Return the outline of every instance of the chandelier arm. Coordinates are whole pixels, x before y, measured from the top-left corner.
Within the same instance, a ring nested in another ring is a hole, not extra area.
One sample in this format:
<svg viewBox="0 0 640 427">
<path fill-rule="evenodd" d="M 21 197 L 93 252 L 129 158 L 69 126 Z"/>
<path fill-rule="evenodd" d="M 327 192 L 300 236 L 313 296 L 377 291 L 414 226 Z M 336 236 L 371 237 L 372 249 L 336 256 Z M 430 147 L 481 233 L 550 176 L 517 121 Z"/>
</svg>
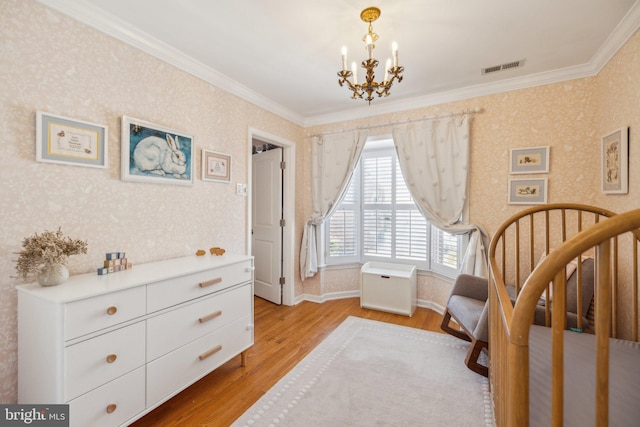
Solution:
<svg viewBox="0 0 640 427">
<path fill-rule="evenodd" d="M 353 84 L 348 78 L 352 75 L 351 71 L 346 71 L 342 71 L 337 74 L 341 78 L 337 81 L 341 87 L 346 83 L 348 88 L 353 92 L 353 96 L 350 98 L 355 99 L 362 98 L 363 94 L 362 89 L 361 91 L 361 86 L 357 84 Z"/>
</svg>

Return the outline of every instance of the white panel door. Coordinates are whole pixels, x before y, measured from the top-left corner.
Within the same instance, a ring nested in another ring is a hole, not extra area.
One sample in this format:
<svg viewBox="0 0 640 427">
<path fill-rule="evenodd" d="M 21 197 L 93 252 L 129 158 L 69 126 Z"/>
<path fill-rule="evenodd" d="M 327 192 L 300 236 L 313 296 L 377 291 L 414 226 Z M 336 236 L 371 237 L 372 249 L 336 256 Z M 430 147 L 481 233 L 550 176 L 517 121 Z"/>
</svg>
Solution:
<svg viewBox="0 0 640 427">
<path fill-rule="evenodd" d="M 278 304 L 282 303 L 282 294 L 280 280 L 282 269 L 282 228 L 280 222 L 282 218 L 282 172 L 280 166 L 282 159 L 282 147 L 252 155 L 252 228 L 253 232 L 252 251 L 254 258 L 255 274 L 254 279 L 255 295 L 262 298 Z"/>
</svg>

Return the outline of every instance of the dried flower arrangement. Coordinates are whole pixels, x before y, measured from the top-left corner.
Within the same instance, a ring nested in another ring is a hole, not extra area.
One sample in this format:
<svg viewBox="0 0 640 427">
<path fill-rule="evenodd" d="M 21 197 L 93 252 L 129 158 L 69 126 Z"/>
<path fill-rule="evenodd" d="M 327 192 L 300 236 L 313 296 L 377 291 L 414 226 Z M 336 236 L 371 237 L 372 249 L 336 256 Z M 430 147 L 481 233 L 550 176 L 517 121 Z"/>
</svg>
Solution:
<svg viewBox="0 0 640 427">
<path fill-rule="evenodd" d="M 37 274 L 42 267 L 48 264 L 64 264 L 70 255 L 83 254 L 87 254 L 87 242 L 66 237 L 59 228 L 56 232 L 46 231 L 40 234 L 36 233 L 32 236 L 25 238 L 22 242 L 23 251 L 17 252 L 19 256 L 16 265 L 16 269 L 20 277 L 26 280 L 29 275 L 33 274 Z"/>
</svg>

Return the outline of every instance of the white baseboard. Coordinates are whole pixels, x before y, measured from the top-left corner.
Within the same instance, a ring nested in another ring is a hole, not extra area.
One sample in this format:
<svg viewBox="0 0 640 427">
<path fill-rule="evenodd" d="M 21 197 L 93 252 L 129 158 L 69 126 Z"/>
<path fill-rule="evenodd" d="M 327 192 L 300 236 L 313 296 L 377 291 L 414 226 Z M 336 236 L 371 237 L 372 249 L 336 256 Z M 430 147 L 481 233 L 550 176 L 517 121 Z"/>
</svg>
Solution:
<svg viewBox="0 0 640 427">
<path fill-rule="evenodd" d="M 417 303 L 418 307 L 426 308 L 434 311 L 442 315 L 444 314 L 445 310 L 445 308 L 441 305 L 432 301 L 420 300 L 418 300 Z"/>
<path fill-rule="evenodd" d="M 321 303 L 332 300 L 360 297 L 360 291 L 347 291 L 330 293 L 324 294 L 320 296 L 308 294 L 303 294 L 295 298 L 295 305 L 303 301 L 308 301 L 316 303 Z"/>
<path fill-rule="evenodd" d="M 321 303 L 332 300 L 360 297 L 360 291 L 356 290 L 354 291 L 348 291 L 329 293 L 320 296 L 309 294 L 303 294 L 295 298 L 294 304 L 296 305 L 303 301 L 308 301 L 316 303 Z M 443 306 L 432 301 L 424 300 L 418 300 L 416 306 L 432 310 L 442 315 L 445 310 Z"/>
</svg>

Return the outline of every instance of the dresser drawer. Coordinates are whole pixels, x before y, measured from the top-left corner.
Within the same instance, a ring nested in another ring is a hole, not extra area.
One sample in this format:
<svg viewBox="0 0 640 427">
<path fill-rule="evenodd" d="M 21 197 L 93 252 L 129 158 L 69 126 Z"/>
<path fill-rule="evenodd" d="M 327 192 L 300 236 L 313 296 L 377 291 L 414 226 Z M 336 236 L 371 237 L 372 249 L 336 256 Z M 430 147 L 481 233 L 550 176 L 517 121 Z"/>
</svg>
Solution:
<svg viewBox="0 0 640 427">
<path fill-rule="evenodd" d="M 236 320 L 251 314 L 251 284 L 246 285 L 199 299 L 195 302 L 157 316 L 147 320 L 147 361 L 153 360 L 179 347 L 231 323 Z"/>
<path fill-rule="evenodd" d="M 147 406 L 151 406 L 166 397 L 180 390 L 246 349 L 253 343 L 252 316 L 246 316 L 220 330 L 213 332 L 166 355 L 147 364 Z"/>
<path fill-rule="evenodd" d="M 205 271 L 154 283 L 147 286 L 147 312 L 150 313 L 208 294 L 248 281 L 252 280 L 252 270 L 251 261 L 247 260 L 239 263 L 228 265 Z"/>
<path fill-rule="evenodd" d="M 137 287 L 72 302 L 65 305 L 65 341 L 144 315 L 146 301 L 145 286 Z"/>
<path fill-rule="evenodd" d="M 65 348 L 65 400 L 68 401 L 145 364 L 145 322 L 140 322 L 93 338 Z"/>
<path fill-rule="evenodd" d="M 143 366 L 134 371 L 102 386 L 69 402 L 70 422 L 70 427 L 84 427 L 88 426 L 95 427 L 111 427 L 120 425 L 145 409 L 145 370 Z"/>
</svg>

